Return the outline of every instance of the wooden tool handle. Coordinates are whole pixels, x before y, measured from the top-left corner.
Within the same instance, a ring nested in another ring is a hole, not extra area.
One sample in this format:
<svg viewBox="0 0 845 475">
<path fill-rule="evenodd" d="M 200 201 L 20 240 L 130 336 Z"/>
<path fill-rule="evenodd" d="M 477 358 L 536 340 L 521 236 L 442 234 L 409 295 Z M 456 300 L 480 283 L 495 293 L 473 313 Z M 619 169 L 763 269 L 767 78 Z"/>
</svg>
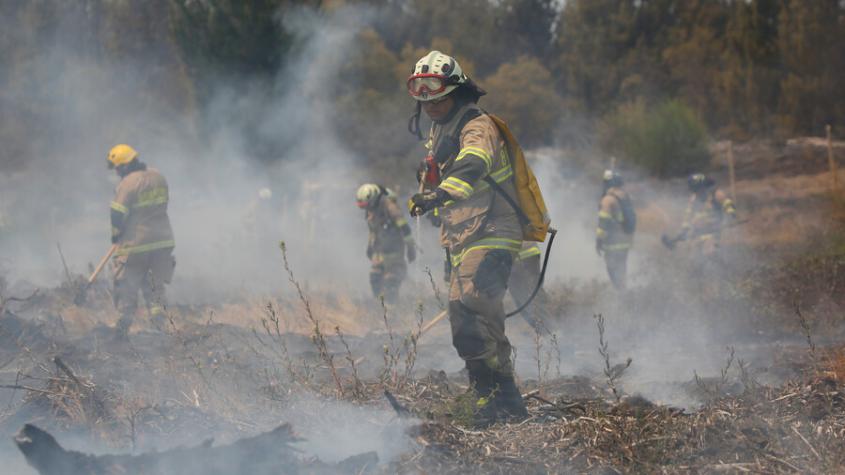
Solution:
<svg viewBox="0 0 845 475">
<path fill-rule="evenodd" d="M 420 331 L 420 335 L 424 334 L 448 315 L 448 310 L 444 310 L 436 316 L 430 321 L 423 326 Z"/>
<path fill-rule="evenodd" d="M 101 260 L 91 275 L 88 280 L 89 285 L 94 282 L 94 281 L 102 270 L 105 265 L 115 252 L 119 246 L 117 244 L 113 244 L 110 248 L 106 254 Z"/>
</svg>

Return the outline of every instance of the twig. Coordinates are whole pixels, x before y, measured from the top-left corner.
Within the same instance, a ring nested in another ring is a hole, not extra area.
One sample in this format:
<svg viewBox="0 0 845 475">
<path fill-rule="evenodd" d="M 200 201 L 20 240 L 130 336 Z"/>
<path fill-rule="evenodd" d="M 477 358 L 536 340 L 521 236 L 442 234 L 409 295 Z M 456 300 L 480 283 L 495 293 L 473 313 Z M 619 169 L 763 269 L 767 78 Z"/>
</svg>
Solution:
<svg viewBox="0 0 845 475">
<path fill-rule="evenodd" d="M 64 256 L 59 242 L 57 240 L 56 244 L 57 248 L 63 267 L 68 283 L 68 284 L 72 284 L 73 281 L 71 276 Z"/>
<path fill-rule="evenodd" d="M 822 460 L 821 456 L 805 437 L 800 433 L 794 424 L 791 428 L 796 435 L 804 442 L 813 454 L 818 460 Z"/>
</svg>

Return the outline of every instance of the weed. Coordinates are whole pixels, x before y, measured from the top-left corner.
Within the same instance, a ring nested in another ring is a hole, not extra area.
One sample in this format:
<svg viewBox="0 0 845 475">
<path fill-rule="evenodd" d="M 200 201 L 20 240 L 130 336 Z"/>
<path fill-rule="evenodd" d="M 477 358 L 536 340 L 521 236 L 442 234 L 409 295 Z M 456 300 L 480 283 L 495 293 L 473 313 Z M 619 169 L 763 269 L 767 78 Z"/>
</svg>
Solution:
<svg viewBox="0 0 845 475">
<path fill-rule="evenodd" d="M 618 404 L 622 395 L 620 391 L 617 387 L 616 381 L 620 378 L 626 369 L 630 366 L 632 359 L 628 358 L 626 362 L 611 366 L 610 359 L 610 355 L 607 342 L 605 339 L 605 321 L 602 314 L 594 315 L 599 333 L 599 346 L 598 350 L 604 361 L 604 367 L 603 371 L 609 388 L 612 392 Z"/>
<path fill-rule="evenodd" d="M 290 267 L 287 255 L 285 241 L 280 241 L 279 246 L 282 252 L 284 267 L 288 275 L 289 282 L 293 285 L 297 292 L 298 296 L 304 307 L 307 317 L 313 326 L 312 331 L 311 340 L 318 351 L 320 358 L 330 370 L 333 379 L 335 383 L 338 394 L 342 399 L 344 393 L 342 384 L 338 374 L 337 369 L 334 363 L 333 355 L 329 352 L 326 340 L 321 330 L 319 321 L 314 315 L 311 308 L 310 303 L 303 291 L 300 284 L 296 279 L 293 272 Z"/>
<path fill-rule="evenodd" d="M 335 326 L 335 332 L 345 349 L 347 362 L 350 364 L 353 380 L 353 396 L 357 398 L 362 398 L 365 396 L 364 391 L 364 386 L 359 377 L 355 360 L 353 357 L 350 349 L 339 326 Z"/>
</svg>

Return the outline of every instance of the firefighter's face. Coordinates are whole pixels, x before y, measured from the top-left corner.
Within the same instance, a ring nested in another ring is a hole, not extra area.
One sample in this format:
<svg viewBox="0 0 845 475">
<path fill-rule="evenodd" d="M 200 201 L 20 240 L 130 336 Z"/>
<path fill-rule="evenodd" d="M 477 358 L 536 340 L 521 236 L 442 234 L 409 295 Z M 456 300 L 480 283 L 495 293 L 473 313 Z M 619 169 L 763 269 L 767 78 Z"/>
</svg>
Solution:
<svg viewBox="0 0 845 475">
<path fill-rule="evenodd" d="M 454 105 L 454 100 L 450 94 L 444 97 L 436 100 L 426 101 L 422 103 L 422 108 L 432 121 L 437 121 L 449 116 L 448 115 Z"/>
</svg>

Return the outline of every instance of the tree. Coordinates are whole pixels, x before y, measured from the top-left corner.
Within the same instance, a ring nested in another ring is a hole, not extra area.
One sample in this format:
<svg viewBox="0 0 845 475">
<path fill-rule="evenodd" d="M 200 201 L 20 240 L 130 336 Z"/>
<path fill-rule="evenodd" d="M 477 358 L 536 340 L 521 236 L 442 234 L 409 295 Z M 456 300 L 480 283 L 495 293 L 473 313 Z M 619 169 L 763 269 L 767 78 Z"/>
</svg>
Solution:
<svg viewBox="0 0 845 475">
<path fill-rule="evenodd" d="M 550 73 L 538 59 L 527 56 L 522 56 L 512 63 L 503 64 L 497 72 L 483 81 L 482 85 L 490 93 L 482 99 L 484 108 L 503 118 L 520 141 L 523 146 L 535 146 L 550 142 L 562 110 L 562 100 L 556 91 L 554 82 Z"/>
<path fill-rule="evenodd" d="M 779 18 L 779 48 L 783 66 L 786 72 L 780 83 L 781 91 L 778 107 L 780 126 L 786 130 L 808 133 L 820 133 L 826 123 L 835 123 L 841 127 L 845 121 L 845 98 L 842 93 L 842 86 L 845 81 L 845 5 L 836 0 L 821 0 L 810 2 L 791 0 L 785 2 Z"/>
</svg>

